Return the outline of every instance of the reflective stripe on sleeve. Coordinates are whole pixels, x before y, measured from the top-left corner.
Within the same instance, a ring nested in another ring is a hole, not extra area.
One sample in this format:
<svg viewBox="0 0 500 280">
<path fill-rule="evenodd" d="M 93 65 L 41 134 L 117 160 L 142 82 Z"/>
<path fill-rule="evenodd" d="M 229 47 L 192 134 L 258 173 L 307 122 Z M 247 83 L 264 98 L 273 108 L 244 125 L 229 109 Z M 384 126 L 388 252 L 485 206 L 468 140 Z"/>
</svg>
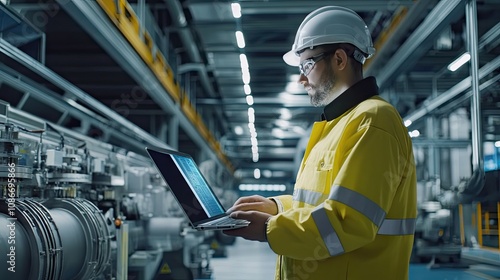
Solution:
<svg viewBox="0 0 500 280">
<path fill-rule="evenodd" d="M 311 214 L 317 227 L 323 241 L 331 257 L 332 256 L 341 254 L 345 251 L 339 239 L 337 234 L 329 220 L 328 216 L 324 207 L 324 204 L 322 203 L 313 210 Z"/>
<path fill-rule="evenodd" d="M 386 214 L 384 210 L 378 205 L 363 195 L 349 189 L 336 185 L 332 187 L 328 200 L 329 199 L 340 202 L 352 208 L 366 216 L 369 219 L 379 228 L 384 220 Z"/>
<path fill-rule="evenodd" d="M 306 203 L 312 205 L 318 205 L 319 203 L 324 201 L 327 197 L 327 196 L 321 193 L 309 190 L 300 189 L 296 189 L 293 196 L 293 200 Z"/>
<path fill-rule="evenodd" d="M 385 219 L 379 229 L 377 234 L 382 235 L 409 235 L 414 234 L 416 225 L 416 223 L 415 225 L 416 219 Z"/>
</svg>

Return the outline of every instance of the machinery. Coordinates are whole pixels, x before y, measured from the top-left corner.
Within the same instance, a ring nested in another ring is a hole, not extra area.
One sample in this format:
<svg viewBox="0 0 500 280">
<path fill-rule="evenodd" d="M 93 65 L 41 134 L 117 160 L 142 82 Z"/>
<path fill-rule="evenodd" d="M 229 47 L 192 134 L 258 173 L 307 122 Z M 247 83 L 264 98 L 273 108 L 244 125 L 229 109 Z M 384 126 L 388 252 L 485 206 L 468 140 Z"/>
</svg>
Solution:
<svg viewBox="0 0 500 280">
<path fill-rule="evenodd" d="M 480 203 L 491 199 L 496 200 L 498 196 L 498 183 L 490 178 L 491 172 L 487 174 L 481 170 L 475 170 L 470 178 L 465 178 L 461 180 L 458 186 L 447 189 L 442 188 L 439 178 L 423 182 L 418 182 L 418 215 L 416 223 L 415 242 L 413 253 L 413 261 L 429 263 L 433 267 L 466 267 L 467 265 L 461 262 L 462 246 L 477 248 L 478 246 L 476 238 L 477 234 L 477 229 L 473 231 L 463 229 L 467 223 L 461 220 L 460 213 L 470 205 Z M 475 213 L 467 213 L 467 216 L 471 216 Z"/>
<path fill-rule="evenodd" d="M 430 263 L 434 265 L 452 264 L 456 265 L 460 262 L 461 254 L 461 245 L 458 237 L 458 233 L 454 228 L 454 210 L 458 204 L 458 200 L 447 201 L 451 204 L 444 203 L 444 197 L 448 197 L 449 192 L 442 193 L 439 177 L 435 179 L 423 182 L 418 182 L 417 186 L 418 194 L 417 198 L 418 204 L 418 211 L 412 261 L 417 262 Z"/>
<path fill-rule="evenodd" d="M 7 279 L 25 280 L 50 279 L 209 279 L 211 274 L 210 259 L 213 252 L 210 245 L 216 236 L 209 232 L 197 232 L 190 229 L 182 213 L 148 158 L 96 140 L 28 115 L 23 116 L 9 115 L 9 104 L 0 103 L 0 116 L 0 252 L 0 270 Z"/>
</svg>

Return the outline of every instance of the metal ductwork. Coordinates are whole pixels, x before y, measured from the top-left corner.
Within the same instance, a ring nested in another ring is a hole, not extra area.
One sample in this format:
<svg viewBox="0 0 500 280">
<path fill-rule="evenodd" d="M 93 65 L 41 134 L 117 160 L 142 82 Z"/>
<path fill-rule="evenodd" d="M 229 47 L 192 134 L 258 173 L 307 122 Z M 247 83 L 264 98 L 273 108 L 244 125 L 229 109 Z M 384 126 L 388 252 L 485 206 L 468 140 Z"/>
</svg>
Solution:
<svg viewBox="0 0 500 280">
<path fill-rule="evenodd" d="M 198 48 L 196 44 L 194 44 L 194 39 L 188 27 L 186 18 L 183 11 L 182 6 L 179 1 L 175 0 L 164 0 L 167 6 L 173 21 L 174 26 L 178 28 L 178 32 L 184 46 L 189 57 L 192 61 L 197 63 L 201 63 L 202 61 Z"/>
<path fill-rule="evenodd" d="M 464 2 L 459 0 L 442 1 L 437 4 L 420 25 L 415 30 L 409 38 L 400 46 L 395 54 L 389 60 L 385 62 L 386 67 L 382 68 L 377 74 L 377 80 L 381 89 L 387 86 L 387 82 L 390 82 L 394 77 L 410 68 L 424 53 L 428 51 L 428 48 L 443 29 L 446 26 L 461 14 L 463 14 Z"/>
<path fill-rule="evenodd" d="M 190 63 L 186 64 L 183 64 L 178 67 L 178 74 L 183 74 L 188 72 L 195 71 L 199 73 L 202 85 L 211 97 L 216 97 L 216 94 L 211 83 L 207 73 L 205 65 L 202 63 Z"/>
<path fill-rule="evenodd" d="M 178 74 L 186 73 L 191 71 L 195 71 L 199 73 L 200 81 L 203 87 L 210 97 L 215 98 L 217 94 L 214 89 L 207 73 L 207 69 L 202 59 L 197 45 L 189 28 L 180 2 L 176 0 L 164 0 L 167 6 L 174 24 L 181 39 L 183 46 L 186 51 L 189 58 L 193 63 L 183 64 L 178 67 Z M 220 110 L 215 110 L 215 112 L 220 119 L 224 117 Z"/>
<path fill-rule="evenodd" d="M 421 107 L 405 117 L 403 119 L 408 120 L 415 122 L 428 114 L 432 111 L 436 109 L 461 93 L 465 91 L 470 88 L 471 84 L 471 77 L 469 76 L 463 80 L 458 83 L 447 91 L 442 93 L 436 98 L 431 98 L 424 102 L 424 106 Z M 490 62 L 483 66 L 479 71 L 479 80 L 485 77 L 497 69 L 500 65 L 500 57 L 497 57 Z"/>
<path fill-rule="evenodd" d="M 404 17 L 391 34 L 388 35 L 384 42 L 375 42 L 375 46 L 377 49 L 375 55 L 367 61 L 364 71 L 366 76 L 374 75 L 378 68 L 385 64 L 387 56 L 394 52 L 394 49 L 404 37 L 406 37 L 413 25 L 422 20 L 427 14 L 427 9 L 431 4 L 435 4 L 436 0 L 420 0 L 415 3 L 408 11 Z M 380 43 L 380 46 L 376 45 Z"/>
</svg>

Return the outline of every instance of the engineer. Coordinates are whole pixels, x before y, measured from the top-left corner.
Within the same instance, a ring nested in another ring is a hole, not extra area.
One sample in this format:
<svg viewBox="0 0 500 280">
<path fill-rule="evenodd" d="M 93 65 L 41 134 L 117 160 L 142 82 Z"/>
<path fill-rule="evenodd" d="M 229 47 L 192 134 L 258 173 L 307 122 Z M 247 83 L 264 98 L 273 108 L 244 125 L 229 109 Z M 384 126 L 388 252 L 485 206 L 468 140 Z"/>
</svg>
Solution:
<svg viewBox="0 0 500 280">
<path fill-rule="evenodd" d="M 293 194 L 267 198 L 260 196 L 241 197 L 229 211 L 233 217 L 250 220 L 251 224 L 245 228 L 225 231 L 226 234 L 251 240 L 266 241 L 278 257 L 275 279 L 286 280 L 310 279 L 314 280 L 329 279 L 341 280 L 392 279 L 399 280 L 408 279 L 409 261 L 412 249 L 416 214 L 416 173 L 411 139 L 397 110 L 389 103 L 378 96 L 378 87 L 374 77 L 363 77 L 363 64 L 375 51 L 368 28 L 360 16 L 350 9 L 327 5 L 308 14 L 299 27 L 291 50 L 283 56 L 285 62 L 300 69 L 299 83 L 303 85 L 313 105 L 324 108 L 322 120 L 314 123 L 307 147 L 296 179 Z"/>
</svg>

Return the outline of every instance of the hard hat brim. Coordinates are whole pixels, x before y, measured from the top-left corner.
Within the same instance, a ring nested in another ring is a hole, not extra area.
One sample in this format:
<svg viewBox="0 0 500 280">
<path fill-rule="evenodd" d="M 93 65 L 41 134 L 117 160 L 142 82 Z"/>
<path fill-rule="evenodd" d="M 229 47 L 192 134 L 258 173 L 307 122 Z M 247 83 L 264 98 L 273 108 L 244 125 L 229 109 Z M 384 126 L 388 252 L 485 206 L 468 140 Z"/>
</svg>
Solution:
<svg viewBox="0 0 500 280">
<path fill-rule="evenodd" d="M 300 60 L 299 56 L 297 56 L 295 52 L 291 50 L 283 55 L 283 59 L 285 62 L 287 64 L 291 66 L 299 66 Z"/>
</svg>

